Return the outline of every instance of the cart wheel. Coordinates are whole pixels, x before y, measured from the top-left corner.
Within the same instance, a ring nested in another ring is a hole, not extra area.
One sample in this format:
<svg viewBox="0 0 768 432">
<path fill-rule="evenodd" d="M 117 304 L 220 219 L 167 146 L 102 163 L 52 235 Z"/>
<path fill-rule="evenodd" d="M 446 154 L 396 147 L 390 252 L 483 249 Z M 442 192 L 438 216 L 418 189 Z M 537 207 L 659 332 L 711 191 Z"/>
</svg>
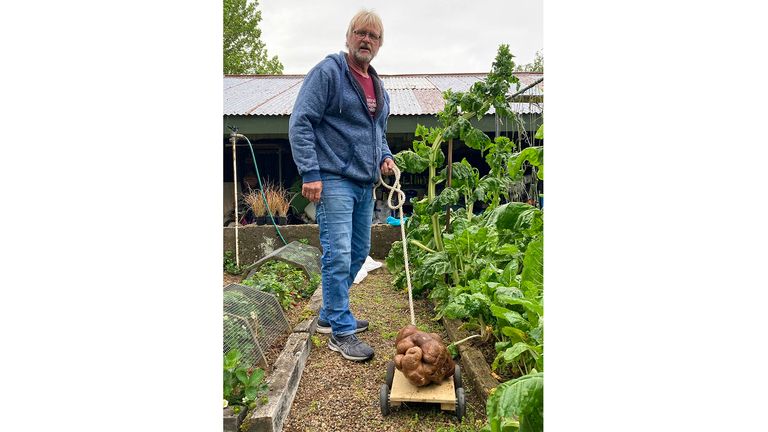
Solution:
<svg viewBox="0 0 768 432">
<path fill-rule="evenodd" d="M 382 384 L 380 390 L 380 406 L 382 417 L 388 415 L 389 411 L 389 386 L 386 384 Z"/>
<path fill-rule="evenodd" d="M 458 363 L 455 366 L 454 376 L 453 374 L 455 388 L 463 388 L 463 385 L 461 372 L 461 368 Z"/>
<path fill-rule="evenodd" d="M 456 415 L 459 421 L 461 421 L 465 413 L 466 406 L 465 405 L 465 400 L 464 389 L 460 387 L 456 389 L 456 396 L 457 400 L 456 405 Z"/>
<path fill-rule="evenodd" d="M 387 363 L 386 377 L 386 383 L 390 388 L 392 387 L 394 375 L 395 365 L 393 361 L 391 361 Z"/>
</svg>

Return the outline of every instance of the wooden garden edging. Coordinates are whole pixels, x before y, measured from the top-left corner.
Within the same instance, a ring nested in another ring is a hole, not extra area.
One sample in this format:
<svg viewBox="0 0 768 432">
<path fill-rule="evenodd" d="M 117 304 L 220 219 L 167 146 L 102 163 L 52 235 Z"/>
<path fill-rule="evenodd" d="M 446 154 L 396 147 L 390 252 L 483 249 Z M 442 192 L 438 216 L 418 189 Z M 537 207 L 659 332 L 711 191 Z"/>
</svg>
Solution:
<svg viewBox="0 0 768 432">
<path fill-rule="evenodd" d="M 462 376 L 468 376 L 472 383 L 476 392 L 485 404 L 492 389 L 500 384 L 491 374 L 490 367 L 483 355 L 479 350 L 470 344 L 465 343 L 458 346 L 459 353 L 461 358 L 462 368 Z M 465 331 L 458 328 L 463 323 L 459 320 L 449 319 L 443 316 L 442 321 L 452 343 L 471 335 Z"/>
<path fill-rule="evenodd" d="M 288 338 L 285 346 L 275 363 L 273 372 L 266 381 L 269 387 L 267 403 L 254 409 L 247 420 L 248 424 L 247 432 L 280 432 L 289 413 L 307 360 L 311 351 L 312 344 L 310 339 L 316 330 L 317 320 L 317 315 L 299 323 Z M 307 307 L 317 313 L 322 302 L 322 286 L 318 285 Z"/>
</svg>

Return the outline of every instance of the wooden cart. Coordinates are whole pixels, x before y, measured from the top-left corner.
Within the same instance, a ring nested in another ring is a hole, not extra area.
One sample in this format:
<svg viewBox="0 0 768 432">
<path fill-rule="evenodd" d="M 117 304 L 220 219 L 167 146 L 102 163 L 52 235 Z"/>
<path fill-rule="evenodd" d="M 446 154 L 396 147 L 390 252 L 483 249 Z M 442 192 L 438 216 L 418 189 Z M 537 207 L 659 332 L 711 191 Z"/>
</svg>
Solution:
<svg viewBox="0 0 768 432">
<path fill-rule="evenodd" d="M 389 412 L 391 407 L 398 407 L 404 402 L 439 403 L 442 410 L 455 412 L 460 422 L 465 413 L 465 399 L 460 366 L 456 363 L 454 376 L 447 378 L 440 383 L 432 383 L 423 387 L 418 387 L 411 384 L 401 371 L 397 370 L 393 361 L 387 363 L 386 383 L 380 387 L 380 406 L 382 415 L 386 416 Z"/>
</svg>

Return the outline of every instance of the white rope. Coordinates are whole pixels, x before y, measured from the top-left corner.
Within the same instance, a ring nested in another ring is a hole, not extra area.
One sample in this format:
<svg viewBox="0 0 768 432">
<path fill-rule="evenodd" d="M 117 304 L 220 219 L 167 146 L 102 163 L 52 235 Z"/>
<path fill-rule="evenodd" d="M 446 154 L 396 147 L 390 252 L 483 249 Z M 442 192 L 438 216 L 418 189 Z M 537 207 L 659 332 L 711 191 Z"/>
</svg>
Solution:
<svg viewBox="0 0 768 432">
<path fill-rule="evenodd" d="M 411 324 L 416 326 L 413 304 L 412 288 L 409 267 L 409 262 L 407 248 L 407 241 L 405 231 L 405 224 L 402 207 L 406 199 L 406 195 L 400 188 L 400 178 L 401 172 L 396 166 L 393 168 L 395 180 L 392 186 L 388 185 L 383 179 L 381 175 L 376 187 L 381 185 L 390 191 L 388 196 L 387 203 L 388 207 L 392 210 L 399 210 L 401 235 L 402 239 L 403 251 L 407 284 L 411 319 Z M 397 204 L 393 204 L 393 196 L 397 193 Z"/>
</svg>

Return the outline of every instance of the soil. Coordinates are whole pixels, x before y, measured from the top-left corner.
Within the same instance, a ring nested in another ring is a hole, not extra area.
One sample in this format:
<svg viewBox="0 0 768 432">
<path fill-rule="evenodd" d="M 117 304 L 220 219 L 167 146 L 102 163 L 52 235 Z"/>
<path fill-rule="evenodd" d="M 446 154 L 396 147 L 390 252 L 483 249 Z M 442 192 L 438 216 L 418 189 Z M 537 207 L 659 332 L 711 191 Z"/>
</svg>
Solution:
<svg viewBox="0 0 768 432">
<path fill-rule="evenodd" d="M 225 272 L 223 274 L 223 286 L 226 286 L 232 283 L 240 283 L 244 277 L 244 275 L 243 274 L 239 275 L 232 275 Z"/>
<path fill-rule="evenodd" d="M 493 364 L 497 354 L 493 338 L 491 341 L 484 343 L 473 341 L 474 345 L 482 354 L 489 366 Z M 501 383 L 520 376 L 520 373 L 515 374 L 510 368 L 501 367 L 495 371 L 491 371 L 491 375 Z"/>
</svg>

